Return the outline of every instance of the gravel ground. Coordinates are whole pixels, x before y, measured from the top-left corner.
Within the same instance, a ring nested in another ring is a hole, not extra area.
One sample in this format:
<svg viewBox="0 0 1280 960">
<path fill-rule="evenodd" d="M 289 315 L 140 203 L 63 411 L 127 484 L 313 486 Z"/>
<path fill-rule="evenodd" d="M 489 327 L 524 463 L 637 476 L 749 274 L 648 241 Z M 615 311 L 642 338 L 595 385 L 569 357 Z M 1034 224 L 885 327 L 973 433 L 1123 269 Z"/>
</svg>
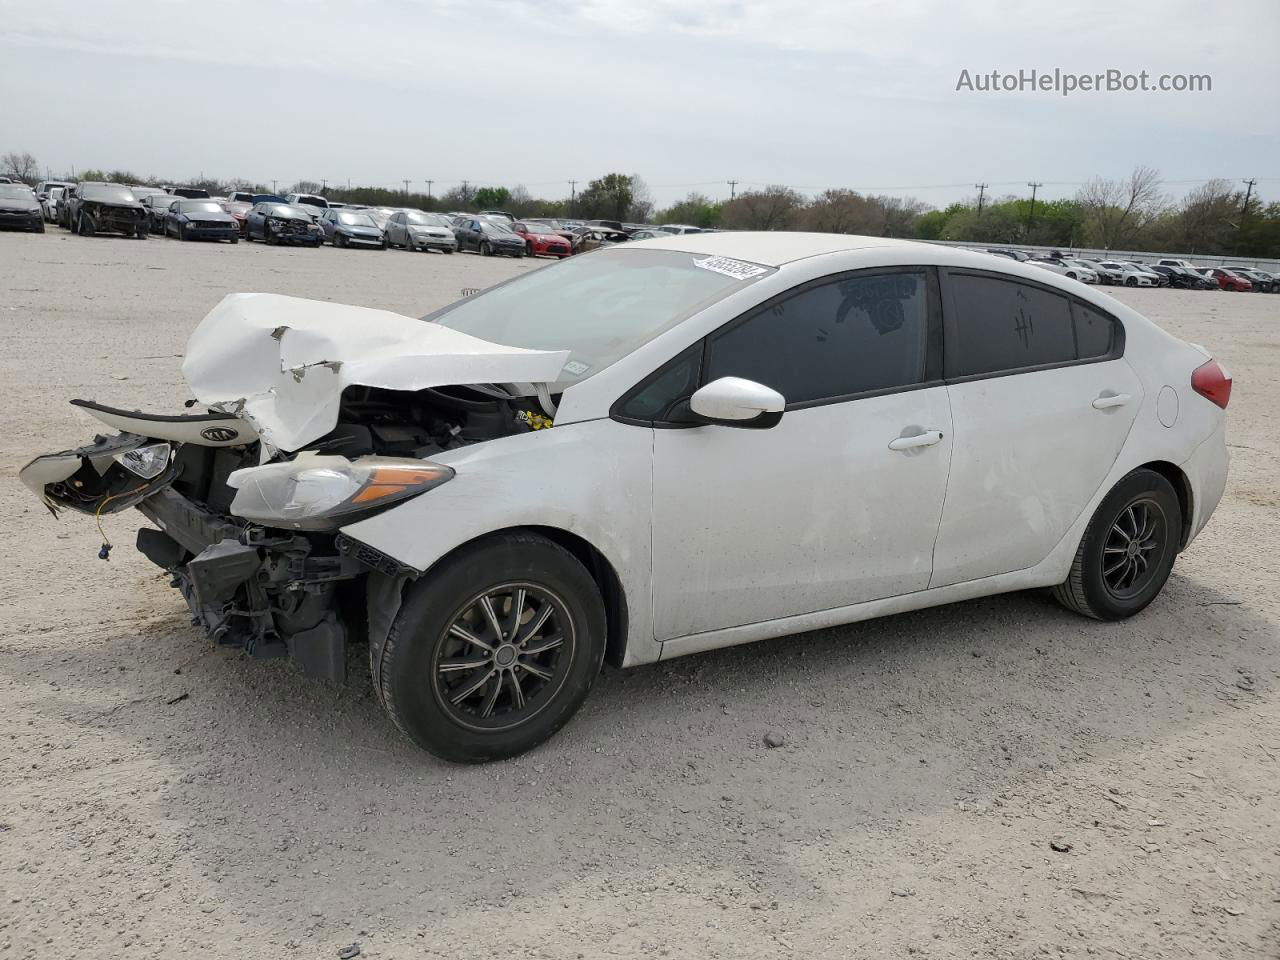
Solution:
<svg viewBox="0 0 1280 960">
<path fill-rule="evenodd" d="M 382 715 L 357 652 L 346 686 L 301 679 L 285 661 L 255 662 L 211 646 L 189 623 L 181 599 L 132 547 L 132 514 L 106 520 L 119 547 L 108 565 L 95 558 L 100 540 L 87 517 L 52 520 L 14 476 L 30 456 L 84 442 L 96 429 L 64 401 L 74 396 L 166 412 L 183 400 L 178 360 L 188 333 L 225 292 L 257 289 L 419 313 L 536 264 L 474 257 L 77 238 L 53 228 L 46 236 L 0 235 L 0 539 L 11 556 L 0 583 L 0 948 L 3 957 L 333 957 L 353 943 L 368 957 L 960 957 L 1273 958 L 1280 955 L 1280 485 L 1276 447 L 1280 394 L 1280 296 L 1156 290 L 1118 292 L 1177 335 L 1209 346 L 1237 377 L 1231 415 L 1232 478 L 1220 509 L 1149 611 L 1122 625 L 1083 621 L 1036 594 L 997 597 L 603 675 L 583 712 L 554 740 L 525 758 L 475 769 L 444 765 L 412 748 Z"/>
</svg>

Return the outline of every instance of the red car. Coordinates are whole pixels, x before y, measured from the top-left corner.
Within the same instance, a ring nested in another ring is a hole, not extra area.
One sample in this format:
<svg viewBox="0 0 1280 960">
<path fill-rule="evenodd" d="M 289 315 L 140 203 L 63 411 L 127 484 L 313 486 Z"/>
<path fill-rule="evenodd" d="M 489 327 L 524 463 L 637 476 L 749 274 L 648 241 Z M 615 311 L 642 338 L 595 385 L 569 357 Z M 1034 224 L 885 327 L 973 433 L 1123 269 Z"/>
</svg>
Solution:
<svg viewBox="0 0 1280 960">
<path fill-rule="evenodd" d="M 242 238 L 247 237 L 247 214 L 253 204 L 239 201 L 227 200 L 229 201 L 219 201 L 221 207 L 236 220 Z"/>
<path fill-rule="evenodd" d="M 560 233 L 545 224 L 525 221 L 515 221 L 509 228 L 525 239 L 527 256 L 551 256 L 562 259 L 572 254 L 572 245 Z"/>
<path fill-rule="evenodd" d="M 1209 268 L 1203 271 L 1205 276 L 1217 281 L 1220 289 L 1236 291 L 1252 291 L 1252 282 L 1248 279 L 1229 270 L 1221 268 Z"/>
</svg>

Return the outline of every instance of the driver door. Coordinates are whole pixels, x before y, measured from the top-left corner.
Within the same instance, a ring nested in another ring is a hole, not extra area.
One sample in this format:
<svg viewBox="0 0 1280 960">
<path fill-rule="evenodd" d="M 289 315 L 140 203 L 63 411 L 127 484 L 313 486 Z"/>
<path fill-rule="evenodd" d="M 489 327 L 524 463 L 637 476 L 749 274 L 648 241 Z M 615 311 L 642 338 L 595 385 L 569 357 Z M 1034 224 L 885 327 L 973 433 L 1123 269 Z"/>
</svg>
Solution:
<svg viewBox="0 0 1280 960">
<path fill-rule="evenodd" d="M 929 581 L 952 448 L 951 416 L 940 370 L 940 319 L 935 270 L 922 268 L 854 272 L 806 284 L 746 314 L 705 339 L 694 382 L 704 384 L 726 376 L 741 377 L 780 391 L 788 403 L 780 421 L 766 429 L 705 425 L 654 430 L 653 583 L 655 636 L 663 640 L 823 610 L 924 589 Z"/>
</svg>

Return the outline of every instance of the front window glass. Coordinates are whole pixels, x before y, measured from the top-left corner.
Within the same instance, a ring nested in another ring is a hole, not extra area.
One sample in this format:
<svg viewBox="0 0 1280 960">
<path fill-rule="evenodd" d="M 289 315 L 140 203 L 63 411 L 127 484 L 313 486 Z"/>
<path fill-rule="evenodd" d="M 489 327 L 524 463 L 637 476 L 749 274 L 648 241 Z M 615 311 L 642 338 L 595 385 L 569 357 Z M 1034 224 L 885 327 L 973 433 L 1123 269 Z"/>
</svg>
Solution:
<svg viewBox="0 0 1280 960">
<path fill-rule="evenodd" d="M 926 274 L 922 271 L 876 275 L 857 275 L 808 288 L 761 311 L 709 340 L 703 383 L 731 375 L 764 384 L 780 392 L 789 404 L 826 400 L 862 393 L 924 383 L 928 333 L 928 300 Z"/>
</svg>

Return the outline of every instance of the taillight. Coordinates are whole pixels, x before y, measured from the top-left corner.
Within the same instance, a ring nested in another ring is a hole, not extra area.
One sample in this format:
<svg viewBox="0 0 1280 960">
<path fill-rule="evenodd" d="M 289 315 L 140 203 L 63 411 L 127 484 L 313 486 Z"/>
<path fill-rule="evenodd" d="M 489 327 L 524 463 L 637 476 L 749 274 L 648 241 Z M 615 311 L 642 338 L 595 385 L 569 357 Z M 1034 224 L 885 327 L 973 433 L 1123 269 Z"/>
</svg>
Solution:
<svg viewBox="0 0 1280 960">
<path fill-rule="evenodd" d="M 1230 398 L 1232 386 L 1232 380 L 1229 373 L 1215 360 L 1211 359 L 1194 370 L 1191 379 L 1191 385 L 1195 391 L 1223 409 L 1227 408 Z"/>
</svg>

